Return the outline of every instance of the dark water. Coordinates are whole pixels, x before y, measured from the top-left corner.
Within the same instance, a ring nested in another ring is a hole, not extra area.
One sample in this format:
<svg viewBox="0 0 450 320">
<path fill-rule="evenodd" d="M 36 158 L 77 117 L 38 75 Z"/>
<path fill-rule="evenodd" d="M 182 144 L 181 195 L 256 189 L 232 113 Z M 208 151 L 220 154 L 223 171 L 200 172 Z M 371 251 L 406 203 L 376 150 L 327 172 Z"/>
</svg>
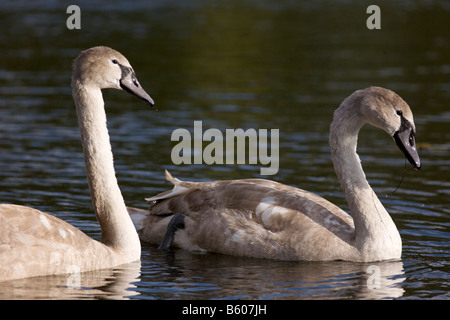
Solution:
<svg viewBox="0 0 450 320">
<path fill-rule="evenodd" d="M 450 244 L 450 108 L 450 6 L 448 2 L 410 1 L 381 1 L 381 30 L 369 30 L 366 26 L 368 1 L 246 1 L 73 1 L 5 1 L 0 7 L 0 201 L 36 207 L 70 222 L 98 240 L 100 233 L 91 208 L 70 85 L 71 62 L 82 49 L 101 44 L 111 46 L 126 55 L 134 67 L 141 83 L 157 103 L 157 110 L 152 110 L 136 99 L 121 92 L 104 90 L 118 181 L 128 205 L 145 207 L 144 198 L 171 187 L 164 181 L 163 172 L 166 168 L 181 179 L 202 180 L 259 177 L 261 165 L 174 165 L 171 159 L 171 151 L 175 144 L 169 137 L 176 128 L 185 128 L 192 132 L 194 120 L 201 120 L 204 128 L 280 129 L 280 157 L 278 174 L 264 177 L 312 191 L 347 209 L 329 157 L 328 130 L 334 108 L 353 91 L 372 85 L 387 87 L 397 92 L 409 103 L 414 113 L 423 168 L 418 172 L 411 171 L 387 134 L 365 127 L 359 138 L 359 152 L 369 181 L 394 219 L 403 239 L 402 261 L 365 264 L 342 262 L 280 262 L 177 251 L 166 253 L 144 244 L 141 263 L 83 275 L 80 286 L 71 287 L 66 276 L 22 280 L 0 284 L 0 298 L 44 298 L 225 299 L 448 299 L 450 280 L 449 248 Z M 66 29 L 67 7 L 76 3 L 81 9 L 81 30 Z M 380 289 L 372 288 L 373 264 L 380 275 Z"/>
</svg>

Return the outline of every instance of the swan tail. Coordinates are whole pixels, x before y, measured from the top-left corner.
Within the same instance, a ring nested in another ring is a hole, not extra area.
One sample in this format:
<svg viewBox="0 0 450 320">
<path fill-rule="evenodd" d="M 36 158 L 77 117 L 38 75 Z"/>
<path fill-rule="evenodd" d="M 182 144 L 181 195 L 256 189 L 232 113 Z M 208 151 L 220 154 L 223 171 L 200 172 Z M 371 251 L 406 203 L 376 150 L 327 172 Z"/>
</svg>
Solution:
<svg viewBox="0 0 450 320">
<path fill-rule="evenodd" d="M 174 188 L 171 190 L 163 192 L 155 196 L 148 198 L 144 199 L 149 202 L 154 202 L 170 198 L 186 193 L 190 190 L 192 190 L 192 188 L 191 183 L 187 182 L 184 182 L 176 178 L 175 178 L 166 170 L 165 172 L 166 176 L 166 180 L 170 182 L 174 185 Z"/>
</svg>

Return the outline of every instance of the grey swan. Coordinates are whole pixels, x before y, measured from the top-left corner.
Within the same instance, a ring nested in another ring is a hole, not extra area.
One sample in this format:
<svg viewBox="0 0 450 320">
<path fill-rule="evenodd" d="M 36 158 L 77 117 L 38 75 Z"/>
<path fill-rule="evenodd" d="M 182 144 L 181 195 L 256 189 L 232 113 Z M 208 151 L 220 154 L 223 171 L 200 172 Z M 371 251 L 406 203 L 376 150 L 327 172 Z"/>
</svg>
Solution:
<svg viewBox="0 0 450 320">
<path fill-rule="evenodd" d="M 102 236 L 101 241 L 94 240 L 75 227 L 56 217 L 29 207 L 11 204 L 0 204 L 0 281 L 37 276 L 52 275 L 70 273 L 74 270 L 81 272 L 113 267 L 126 263 L 140 260 L 141 246 L 139 238 L 128 213 L 116 179 L 113 163 L 113 157 L 106 122 L 106 117 L 101 89 L 112 88 L 126 91 L 138 97 L 153 106 L 154 102 L 139 84 L 134 71 L 127 59 L 120 53 L 108 47 L 100 46 L 83 51 L 74 61 L 72 80 L 72 94 L 75 102 L 84 153 L 88 183 L 95 213 L 100 225 Z"/>
<path fill-rule="evenodd" d="M 197 250 L 239 256 L 297 261 L 303 260 L 314 261 L 342 260 L 362 262 L 401 259 L 402 243 L 400 235 L 392 219 L 367 181 L 356 151 L 359 130 L 367 123 L 384 130 L 391 136 L 414 168 L 419 169 L 421 165 L 415 142 L 415 127 L 411 110 L 407 103 L 393 91 L 379 87 L 371 87 L 355 92 L 345 99 L 334 113 L 329 139 L 333 164 L 350 209 L 351 215 L 318 195 L 304 190 L 264 179 L 251 179 L 205 182 L 187 182 L 173 178 L 166 170 L 166 178 L 174 185 L 173 189 L 147 199 L 152 203 L 149 210 L 128 208 L 141 240 L 161 245 L 164 250 L 172 246 L 190 250 Z"/>
</svg>

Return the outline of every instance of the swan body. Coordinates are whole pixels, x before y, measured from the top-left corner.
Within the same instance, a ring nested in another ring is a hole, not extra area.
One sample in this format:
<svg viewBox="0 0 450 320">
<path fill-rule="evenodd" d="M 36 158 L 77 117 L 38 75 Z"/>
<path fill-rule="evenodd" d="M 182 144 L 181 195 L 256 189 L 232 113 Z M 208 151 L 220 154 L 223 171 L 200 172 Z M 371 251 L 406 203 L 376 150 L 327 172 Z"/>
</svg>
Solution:
<svg viewBox="0 0 450 320">
<path fill-rule="evenodd" d="M 320 196 L 301 189 L 262 179 L 251 179 L 205 182 L 185 182 L 174 178 L 166 171 L 166 179 L 175 185 L 173 189 L 147 199 L 152 203 L 150 210 L 128 208 L 142 241 L 160 244 L 164 238 L 164 247 L 172 245 L 190 250 L 202 250 L 232 255 L 285 260 L 307 260 L 312 261 L 343 260 L 364 262 L 395 259 L 400 259 L 402 248 L 400 235 L 393 221 L 366 180 L 356 149 L 358 132 L 363 125 L 367 123 L 385 130 L 396 142 L 415 169 L 421 167 L 414 140 L 415 130 L 412 113 L 405 101 L 392 91 L 376 86 L 355 92 L 345 100 L 335 112 L 329 139 L 333 164 L 351 211 L 350 215 Z M 168 227 L 176 214 L 180 228 Z M 178 220 L 181 213 L 184 217 L 183 224 Z"/>
<path fill-rule="evenodd" d="M 149 95 L 142 89 L 128 60 L 120 53 L 108 47 L 95 47 L 82 52 L 74 62 L 72 81 L 72 93 L 76 107 L 85 159 L 87 177 L 95 213 L 101 227 L 102 235 L 101 241 L 94 240 L 75 227 L 53 216 L 29 207 L 11 204 L 0 204 L 0 281 L 37 276 L 81 272 L 112 267 L 140 259 L 140 241 L 128 213 L 115 176 L 112 153 L 106 123 L 106 117 L 101 89 L 106 88 L 122 89 L 137 96 L 151 105 L 155 104 Z"/>
</svg>

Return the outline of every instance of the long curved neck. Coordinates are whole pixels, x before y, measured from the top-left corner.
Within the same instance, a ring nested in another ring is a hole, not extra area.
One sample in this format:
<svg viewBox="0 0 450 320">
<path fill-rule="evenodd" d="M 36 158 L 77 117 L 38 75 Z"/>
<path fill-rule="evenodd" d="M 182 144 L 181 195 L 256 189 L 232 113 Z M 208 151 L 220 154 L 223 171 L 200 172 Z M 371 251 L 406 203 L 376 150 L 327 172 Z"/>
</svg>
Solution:
<svg viewBox="0 0 450 320">
<path fill-rule="evenodd" d="M 330 129 L 330 143 L 332 158 L 335 170 L 345 194 L 355 225 L 355 245 L 358 249 L 363 250 L 365 246 L 376 247 L 380 250 L 387 246 L 400 247 L 401 251 L 401 240 L 396 227 L 390 216 L 370 186 L 363 171 L 359 157 L 356 152 L 358 133 L 362 126 L 366 123 L 360 114 L 358 106 L 345 101 L 336 111 Z"/>
<path fill-rule="evenodd" d="M 75 81 L 73 85 L 73 95 L 76 107 L 86 167 L 86 172 L 93 206 L 102 231 L 102 243 L 117 250 L 126 250 L 128 254 L 140 257 L 140 243 L 136 231 L 128 214 L 115 174 L 113 163 L 113 157 L 106 122 L 103 97 L 100 89 L 93 86 L 87 86 Z"/>
</svg>

